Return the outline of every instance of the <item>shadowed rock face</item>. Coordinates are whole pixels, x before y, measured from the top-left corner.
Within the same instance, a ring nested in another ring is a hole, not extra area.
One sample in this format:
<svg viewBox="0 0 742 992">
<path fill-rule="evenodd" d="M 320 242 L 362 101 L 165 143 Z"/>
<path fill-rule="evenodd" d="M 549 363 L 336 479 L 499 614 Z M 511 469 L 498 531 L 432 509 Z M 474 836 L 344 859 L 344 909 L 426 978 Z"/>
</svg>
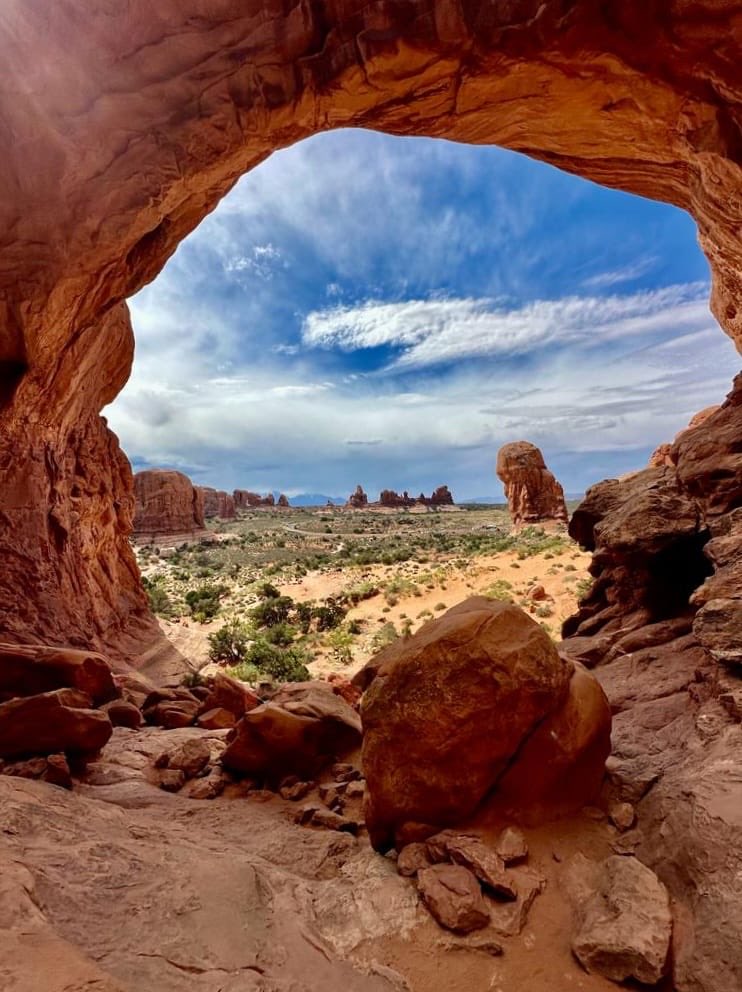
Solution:
<svg viewBox="0 0 742 992">
<path fill-rule="evenodd" d="M 729 335 L 742 341 L 740 226 L 742 222 L 740 100 L 740 5 L 719 0 L 667 5 L 519 0 L 506 4 L 426 0 L 368 6 L 354 2 L 251 5 L 184 0 L 106 5 L 92 14 L 84 0 L 52 5 L 7 0 L 0 29 L 5 85 L 0 110 L 5 151 L 0 166 L 0 370 L 0 481 L 12 498 L 3 502 L 0 629 L 19 638 L 52 638 L 122 652 L 124 630 L 144 644 L 153 632 L 127 539 L 131 526 L 131 475 L 98 413 L 128 377 L 132 343 L 125 298 L 156 275 L 177 246 L 243 174 L 275 150 L 327 127 L 358 126 L 510 147 L 605 184 L 676 204 L 692 212 L 713 273 L 712 308 Z M 21 575 L 28 602 L 18 604 Z"/>
<path fill-rule="evenodd" d="M 742 981 L 742 962 L 733 935 L 742 930 L 742 896 L 737 880 L 742 869 L 742 793 L 740 721 L 742 717 L 742 506 L 742 376 L 738 376 L 726 402 L 677 436 L 669 451 L 669 463 L 591 487 L 570 521 L 570 534 L 594 553 L 591 571 L 595 581 L 576 614 L 564 624 L 562 654 L 588 663 L 605 690 L 614 712 L 610 780 L 619 797 L 636 802 L 639 826 L 632 847 L 655 870 L 676 901 L 672 986 L 687 992 L 734 992 Z"/>
<path fill-rule="evenodd" d="M 204 529 L 204 493 L 192 484 L 189 478 L 180 472 L 169 470 L 148 470 L 137 473 L 134 477 L 134 485 L 136 502 L 133 526 L 135 536 L 146 535 L 174 535 L 190 533 Z"/>
<path fill-rule="evenodd" d="M 234 490 L 233 497 L 234 503 L 236 508 L 245 509 L 255 507 L 271 507 L 275 505 L 275 499 L 273 495 L 269 494 L 263 497 L 256 493 L 244 490 Z"/>
<path fill-rule="evenodd" d="M 502 446 L 498 452 L 496 470 L 498 476 L 503 483 L 511 517 L 514 526 L 553 521 L 567 523 L 568 517 L 562 486 L 547 468 L 541 451 L 528 441 L 517 441 Z"/>
</svg>

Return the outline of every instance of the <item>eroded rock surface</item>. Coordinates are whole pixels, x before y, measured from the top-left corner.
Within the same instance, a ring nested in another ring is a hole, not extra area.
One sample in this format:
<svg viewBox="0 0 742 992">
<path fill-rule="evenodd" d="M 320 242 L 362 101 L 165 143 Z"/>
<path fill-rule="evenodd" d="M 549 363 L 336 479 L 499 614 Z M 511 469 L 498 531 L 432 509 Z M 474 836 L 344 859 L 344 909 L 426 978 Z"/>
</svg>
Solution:
<svg viewBox="0 0 742 992">
<path fill-rule="evenodd" d="M 133 526 L 134 536 L 140 538 L 182 534 L 189 535 L 204 529 L 204 499 L 202 490 L 191 483 L 187 476 L 177 471 L 156 469 L 137 472 L 134 477 L 135 507 Z"/>
<path fill-rule="evenodd" d="M 225 520 L 235 518 L 235 506 L 233 496 L 224 491 L 218 490 L 211 487 L 206 487 L 200 486 L 196 487 L 201 494 L 203 499 L 203 511 L 205 519 L 217 518 Z"/>
<path fill-rule="evenodd" d="M 498 452 L 496 470 L 498 476 L 503 483 L 513 526 L 518 527 L 525 525 L 547 522 L 567 523 L 568 516 L 562 487 L 546 466 L 542 453 L 536 446 L 525 440 L 503 445 Z"/>
<path fill-rule="evenodd" d="M 595 553 L 591 569 L 595 581 L 576 615 L 565 624 L 562 654 L 586 660 L 603 686 L 613 709 L 612 755 L 609 761 L 609 798 L 635 806 L 637 826 L 623 835 L 623 842 L 657 873 L 675 900 L 676 912 L 672 979 L 681 992 L 732 992 L 742 981 L 742 960 L 729 935 L 742 929 L 742 895 L 734 880 L 742 869 L 742 776 L 738 775 L 742 689 L 738 632 L 742 627 L 742 601 L 739 594 L 742 535 L 739 495 L 742 490 L 742 376 L 725 402 L 680 434 L 672 446 L 669 464 L 593 486 L 571 520 L 570 532 Z"/>
<path fill-rule="evenodd" d="M 499 803 L 498 783 L 506 778 L 510 784 L 505 802 L 508 809 L 547 805 L 561 789 L 571 767 L 580 767 L 583 755 L 590 755 L 568 802 L 583 806 L 598 790 L 608 749 L 610 714 L 597 685 L 594 702 L 583 710 L 572 701 L 573 666 L 561 660 L 544 630 L 517 607 L 479 597 L 464 602 L 425 626 L 413 637 L 396 641 L 369 663 L 372 679 L 362 700 L 363 763 L 367 784 L 366 819 L 374 846 L 383 848 L 407 835 L 407 825 L 428 825 L 428 835 L 440 827 L 462 822 L 488 796 L 488 803 Z M 578 675 L 577 693 L 595 681 L 584 671 Z M 537 726 L 552 719 L 545 737 L 536 739 Z M 525 757 L 524 774 L 520 773 L 521 755 Z M 533 742 L 533 759 L 527 746 Z M 539 769 L 533 777 L 531 763 Z"/>
</svg>

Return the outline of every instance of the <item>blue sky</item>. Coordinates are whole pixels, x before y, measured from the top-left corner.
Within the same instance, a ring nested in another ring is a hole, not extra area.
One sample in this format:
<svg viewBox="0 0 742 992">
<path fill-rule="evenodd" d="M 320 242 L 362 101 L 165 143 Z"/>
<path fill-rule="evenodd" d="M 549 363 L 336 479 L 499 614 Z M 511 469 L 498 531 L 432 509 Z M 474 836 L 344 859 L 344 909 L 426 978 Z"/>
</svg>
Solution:
<svg viewBox="0 0 742 992">
<path fill-rule="evenodd" d="M 653 448 L 679 431 L 697 409 L 721 400 L 739 366 L 739 357 L 708 311 L 708 270 L 690 217 L 673 208 L 602 188 L 498 148 L 465 146 L 439 140 L 391 137 L 357 130 L 326 133 L 277 153 L 247 176 L 183 244 L 158 278 L 130 301 L 137 346 L 132 378 L 106 413 L 134 467 L 179 467 L 200 484 L 265 491 L 349 493 L 359 481 L 373 497 L 384 487 L 420 492 L 447 482 L 458 499 L 502 493 L 493 471 L 498 449 L 506 441 L 528 439 L 539 445 L 568 492 L 579 492 L 597 480 L 642 466 Z"/>
</svg>

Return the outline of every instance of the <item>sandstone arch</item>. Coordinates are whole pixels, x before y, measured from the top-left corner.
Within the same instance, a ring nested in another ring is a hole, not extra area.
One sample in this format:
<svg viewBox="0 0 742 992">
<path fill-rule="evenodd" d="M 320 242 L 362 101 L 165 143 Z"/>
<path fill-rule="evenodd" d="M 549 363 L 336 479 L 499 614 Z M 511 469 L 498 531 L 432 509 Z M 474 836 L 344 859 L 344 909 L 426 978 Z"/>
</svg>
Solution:
<svg viewBox="0 0 742 992">
<path fill-rule="evenodd" d="M 0 629 L 5 636 L 99 646 L 118 655 L 133 649 L 151 624 L 127 540 L 131 514 L 131 470 L 98 414 L 129 376 L 133 341 L 124 298 L 156 275 L 176 246 L 244 173 L 276 149 L 323 129 L 351 126 L 503 145 L 602 183 L 676 204 L 692 212 L 713 271 L 712 308 L 727 333 L 742 343 L 742 261 L 741 6 L 731 0 L 608 0 L 391 0 L 384 2 L 294 0 L 131 0 L 126 4 L 101 2 L 94 17 L 84 0 L 7 0 L 0 14 L 0 49 L 4 70 L 0 130 L 4 154 L 0 160 L 0 479 L 5 497 L 0 512 Z"/>
</svg>

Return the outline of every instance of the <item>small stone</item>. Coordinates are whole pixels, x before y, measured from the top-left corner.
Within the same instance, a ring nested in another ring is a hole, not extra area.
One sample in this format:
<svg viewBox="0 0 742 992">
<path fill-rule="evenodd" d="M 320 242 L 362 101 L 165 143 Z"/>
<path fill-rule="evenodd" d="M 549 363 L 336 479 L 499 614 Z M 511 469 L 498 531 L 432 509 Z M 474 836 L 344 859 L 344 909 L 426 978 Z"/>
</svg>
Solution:
<svg viewBox="0 0 742 992">
<path fill-rule="evenodd" d="M 328 829 L 355 834 L 358 832 L 359 826 L 358 822 L 345 817 L 326 808 L 321 807 L 313 813 L 310 821 L 312 825 Z"/>
<path fill-rule="evenodd" d="M 132 729 L 138 729 L 144 722 L 142 714 L 139 708 L 131 702 L 126 701 L 122 699 L 117 699 L 107 703 L 101 709 L 106 712 L 111 722 L 114 727 L 124 727 Z"/>
<path fill-rule="evenodd" d="M 431 863 L 427 850 L 426 844 L 417 842 L 407 845 L 400 850 L 397 860 L 397 870 L 400 875 L 407 877 L 411 877 L 417 874 L 420 869 L 430 867 Z"/>
<path fill-rule="evenodd" d="M 211 751 L 207 742 L 201 738 L 195 738 L 186 741 L 169 753 L 168 768 L 182 770 L 186 778 L 194 778 L 207 766 L 211 758 Z"/>
<path fill-rule="evenodd" d="M 298 781 L 289 785 L 282 785 L 279 789 L 279 793 L 283 799 L 293 801 L 297 801 L 303 799 L 311 790 L 314 783 L 310 781 Z"/>
<path fill-rule="evenodd" d="M 73 785 L 71 773 L 69 765 L 65 755 L 61 753 L 49 755 L 46 760 L 47 766 L 43 776 L 44 780 L 49 783 L 67 789 L 72 789 Z"/>
<path fill-rule="evenodd" d="M 301 807 L 294 813 L 293 818 L 294 822 L 303 826 L 308 824 L 311 820 L 313 816 L 321 807 L 317 804 L 308 804 Z"/>
<path fill-rule="evenodd" d="M 514 881 L 507 871 L 501 858 L 480 839 L 463 836 L 447 841 L 447 853 L 455 864 L 460 864 L 472 871 L 479 880 L 498 897 L 508 900 L 516 900 L 518 893 Z"/>
<path fill-rule="evenodd" d="M 547 594 L 543 584 L 535 584 L 527 591 L 527 597 L 534 602 L 538 602 L 547 599 Z"/>
<path fill-rule="evenodd" d="M 589 806 L 584 806 L 582 810 L 583 815 L 596 822 L 601 822 L 606 820 L 606 816 L 605 812 L 597 807 Z"/>
<path fill-rule="evenodd" d="M 334 782 L 320 785 L 319 790 L 320 797 L 325 804 L 332 809 L 342 809 L 342 795 L 346 787 L 345 783 L 341 783 Z"/>
<path fill-rule="evenodd" d="M 179 769 L 166 769 L 161 772 L 160 783 L 160 788 L 169 792 L 177 792 L 182 788 L 186 781 L 186 777 L 183 771 Z"/>
<path fill-rule="evenodd" d="M 197 719 L 197 724 L 200 728 L 208 730 L 230 729 L 235 726 L 237 719 L 233 713 L 222 707 L 214 707 L 200 715 Z"/>
<path fill-rule="evenodd" d="M 217 798 L 223 791 L 230 779 L 221 768 L 213 768 L 207 776 L 189 782 L 187 794 L 188 798 L 196 800 L 211 800 Z"/>
<path fill-rule="evenodd" d="M 503 946 L 490 938 L 480 934 L 476 934 L 465 939 L 450 939 L 441 945 L 448 951 L 473 951 L 482 953 L 492 956 L 501 956 L 503 953 Z"/>
<path fill-rule="evenodd" d="M 627 802 L 619 802 L 611 805 L 609 809 L 609 818 L 616 828 L 621 832 L 628 830 L 633 826 L 635 819 L 635 811 L 633 806 Z"/>
<path fill-rule="evenodd" d="M 475 840 L 479 838 L 474 834 L 470 834 L 462 833 L 451 829 L 436 832 L 433 836 L 428 836 L 426 843 L 428 855 L 432 863 L 436 864 L 444 862 L 449 860 L 448 845 L 450 841 L 466 838 Z"/>
<path fill-rule="evenodd" d="M 516 867 L 510 871 L 517 891 L 517 897 L 516 901 L 491 903 L 491 910 L 492 926 L 497 933 L 503 936 L 515 936 L 521 933 L 526 923 L 532 905 L 536 898 L 543 890 L 546 884 L 544 879 L 529 869 Z"/>
<path fill-rule="evenodd" d="M 434 918 L 442 926 L 455 932 L 466 933 L 488 926 L 490 917 L 477 880 L 472 872 L 460 865 L 437 864 L 418 871 L 418 887 L 422 898 Z"/>
<path fill-rule="evenodd" d="M 362 779 L 363 777 L 361 771 L 351 764 L 347 763 L 334 763 L 331 768 L 331 773 L 334 779 L 339 782 L 349 782 Z"/>
<path fill-rule="evenodd" d="M 502 831 L 495 845 L 495 849 L 498 855 L 507 866 L 525 860 L 528 854 L 528 849 L 526 840 L 521 830 L 514 827 L 507 827 Z"/>
<path fill-rule="evenodd" d="M 359 799 L 364 797 L 365 793 L 365 782 L 356 780 L 348 783 L 345 793 L 345 799 Z"/>
</svg>

